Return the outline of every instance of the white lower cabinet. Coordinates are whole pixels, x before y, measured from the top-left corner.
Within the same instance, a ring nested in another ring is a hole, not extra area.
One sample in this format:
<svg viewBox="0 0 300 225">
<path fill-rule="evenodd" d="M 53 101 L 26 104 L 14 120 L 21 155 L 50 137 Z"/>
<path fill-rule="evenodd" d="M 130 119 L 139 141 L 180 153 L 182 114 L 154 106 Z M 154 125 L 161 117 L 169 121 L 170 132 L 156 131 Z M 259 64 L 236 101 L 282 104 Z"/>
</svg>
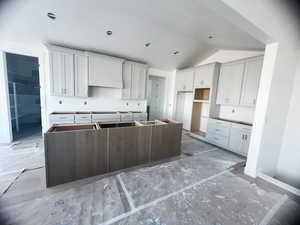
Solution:
<svg viewBox="0 0 300 225">
<path fill-rule="evenodd" d="M 89 113 L 79 113 L 75 114 L 75 123 L 91 123 L 91 114 Z"/>
<path fill-rule="evenodd" d="M 142 121 L 146 121 L 147 119 L 147 113 L 142 113 L 144 112 L 139 113 L 141 112 L 137 113 L 133 112 L 132 116 L 133 118 L 133 120 Z"/>
<path fill-rule="evenodd" d="M 236 153 L 240 154 L 247 157 L 249 145 L 250 141 L 251 129 L 238 124 L 233 124 L 231 128 L 229 143 L 229 149 Z"/>
<path fill-rule="evenodd" d="M 121 119 L 120 114 L 116 113 L 94 113 L 96 114 L 92 114 L 92 122 L 98 122 L 115 121 L 120 121 Z"/>
<path fill-rule="evenodd" d="M 74 122 L 74 114 L 64 113 L 53 113 L 55 114 L 50 114 L 49 118 L 50 126 L 58 124 L 73 124 Z"/>
<path fill-rule="evenodd" d="M 251 131 L 251 127 L 246 125 L 237 123 L 219 120 L 213 119 L 208 120 L 206 141 L 207 141 L 220 147 L 224 148 L 241 155 L 247 156 L 250 141 Z"/>
</svg>

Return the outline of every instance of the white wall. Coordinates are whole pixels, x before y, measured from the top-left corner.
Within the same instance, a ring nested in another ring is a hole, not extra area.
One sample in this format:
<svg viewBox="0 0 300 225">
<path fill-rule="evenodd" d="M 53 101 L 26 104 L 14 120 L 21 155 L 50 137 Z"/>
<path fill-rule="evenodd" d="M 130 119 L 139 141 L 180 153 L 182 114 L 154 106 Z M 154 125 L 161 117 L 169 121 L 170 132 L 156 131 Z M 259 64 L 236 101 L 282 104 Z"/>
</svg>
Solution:
<svg viewBox="0 0 300 225">
<path fill-rule="evenodd" d="M 204 65 L 210 63 L 216 62 L 225 63 L 237 60 L 258 56 L 264 55 L 264 51 L 253 51 L 231 50 L 218 50 L 217 52 L 200 62 L 198 65 Z M 249 123 L 253 123 L 254 118 L 254 114 L 255 108 L 246 107 L 224 106 L 220 106 L 219 113 L 219 117 L 222 118 L 232 120 L 241 121 Z"/>
<path fill-rule="evenodd" d="M 299 106 L 300 98 L 300 56 L 298 62 L 298 66 L 296 75 L 296 79 L 294 81 L 294 85 L 287 119 L 286 126 L 283 139 L 283 142 L 279 157 L 275 176 L 281 180 L 300 189 L 300 129 L 300 121 L 299 117 L 300 113 L 300 104 Z"/>
<path fill-rule="evenodd" d="M 197 65 L 203 65 L 216 62 L 224 63 L 242 59 L 247 58 L 263 55 L 264 53 L 264 51 L 252 51 L 234 50 L 221 50 L 223 49 L 219 50 L 215 53 L 202 61 Z"/>
</svg>

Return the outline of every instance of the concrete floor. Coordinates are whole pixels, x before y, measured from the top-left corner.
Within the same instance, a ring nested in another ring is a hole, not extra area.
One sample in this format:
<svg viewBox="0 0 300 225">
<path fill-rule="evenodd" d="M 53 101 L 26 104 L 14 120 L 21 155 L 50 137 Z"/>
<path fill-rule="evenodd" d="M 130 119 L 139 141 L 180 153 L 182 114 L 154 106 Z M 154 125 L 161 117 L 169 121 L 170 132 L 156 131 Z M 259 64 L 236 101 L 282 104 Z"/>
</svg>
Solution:
<svg viewBox="0 0 300 225">
<path fill-rule="evenodd" d="M 300 224 L 295 215 L 300 212 L 300 204 L 281 190 L 263 182 L 255 182 L 243 175 L 243 165 L 246 159 L 192 138 L 185 134 L 182 139 L 182 156 L 164 163 L 132 169 L 115 174 L 90 178 L 46 189 L 42 138 L 38 136 L 30 137 L 8 146 L 0 146 L 0 225 L 12 224 L 21 225 L 83 225 L 107 224 L 120 225 L 181 225 L 195 224 L 208 225 L 246 225 L 250 224 L 289 225 Z"/>
</svg>

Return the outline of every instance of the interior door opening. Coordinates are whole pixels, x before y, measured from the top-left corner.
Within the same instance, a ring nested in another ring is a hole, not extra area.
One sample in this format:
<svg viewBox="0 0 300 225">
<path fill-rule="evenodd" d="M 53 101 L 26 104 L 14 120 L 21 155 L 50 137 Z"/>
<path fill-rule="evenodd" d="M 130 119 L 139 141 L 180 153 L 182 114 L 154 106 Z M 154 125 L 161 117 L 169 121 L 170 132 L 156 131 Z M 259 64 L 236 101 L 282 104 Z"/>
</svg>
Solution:
<svg viewBox="0 0 300 225">
<path fill-rule="evenodd" d="M 6 53 L 7 72 L 9 92 L 10 106 L 11 120 L 13 139 L 14 141 L 30 136 L 37 134 L 41 134 L 42 130 L 41 121 L 40 91 L 39 72 L 39 65 L 38 58 L 29 56 L 14 54 L 10 53 Z"/>
<path fill-rule="evenodd" d="M 149 79 L 147 88 L 148 106 L 149 120 L 156 120 L 163 119 L 163 115 L 165 96 L 165 78 L 156 76 L 149 76 Z"/>
</svg>

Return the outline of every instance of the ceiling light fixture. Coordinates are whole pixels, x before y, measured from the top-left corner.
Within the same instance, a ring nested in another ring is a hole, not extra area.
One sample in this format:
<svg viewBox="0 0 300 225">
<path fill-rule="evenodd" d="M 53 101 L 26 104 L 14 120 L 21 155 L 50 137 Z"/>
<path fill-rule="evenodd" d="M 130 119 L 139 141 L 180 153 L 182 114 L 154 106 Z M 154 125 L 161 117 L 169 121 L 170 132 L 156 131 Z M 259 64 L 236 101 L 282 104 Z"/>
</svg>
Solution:
<svg viewBox="0 0 300 225">
<path fill-rule="evenodd" d="M 55 20 L 56 19 L 56 15 L 53 13 L 49 12 L 48 14 L 47 12 L 47 15 L 50 19 Z"/>
<path fill-rule="evenodd" d="M 148 47 L 152 44 L 149 42 L 145 44 L 145 47 Z"/>
<path fill-rule="evenodd" d="M 173 55 L 175 55 L 179 54 L 179 51 L 175 51 L 174 50 Z"/>
<path fill-rule="evenodd" d="M 113 35 L 112 34 L 112 32 L 113 31 L 109 30 L 105 33 L 109 36 Z"/>
</svg>

